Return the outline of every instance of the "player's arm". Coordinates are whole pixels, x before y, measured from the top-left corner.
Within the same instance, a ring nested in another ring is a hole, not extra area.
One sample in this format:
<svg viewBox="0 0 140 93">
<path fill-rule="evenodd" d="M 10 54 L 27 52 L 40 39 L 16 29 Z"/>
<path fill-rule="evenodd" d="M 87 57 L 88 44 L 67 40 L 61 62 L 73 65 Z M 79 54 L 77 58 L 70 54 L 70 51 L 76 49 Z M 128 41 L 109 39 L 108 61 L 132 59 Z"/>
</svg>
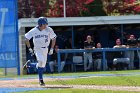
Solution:
<svg viewBox="0 0 140 93">
<path fill-rule="evenodd" d="M 25 44 L 26 44 L 28 48 L 30 53 L 32 54 L 30 55 L 34 55 L 34 53 L 32 49 L 30 44 L 29 39 L 25 39 Z"/>
<path fill-rule="evenodd" d="M 52 40 L 51 45 L 51 47 L 49 53 L 49 55 L 52 55 L 54 50 L 54 48 L 56 41 L 56 37 L 57 37 L 53 30 L 51 28 L 50 32 L 51 42 Z"/>
<path fill-rule="evenodd" d="M 29 49 L 30 47 L 31 49 L 31 46 L 29 40 L 30 39 L 25 38 L 25 43 Z"/>
<path fill-rule="evenodd" d="M 53 53 L 56 40 L 56 38 L 53 38 L 51 43 L 51 47 L 49 53 L 49 55 L 52 55 Z"/>
<path fill-rule="evenodd" d="M 34 54 L 29 41 L 32 37 L 32 31 L 30 32 L 29 30 L 29 32 L 25 34 L 25 43 L 28 48 L 30 53 L 33 55 Z"/>
<path fill-rule="evenodd" d="M 31 30 L 25 34 L 25 43 L 29 49 L 30 48 L 31 48 L 29 40 L 33 37 L 33 30 Z"/>
<path fill-rule="evenodd" d="M 52 38 L 51 48 L 54 48 L 56 42 L 56 38 L 54 38 L 53 40 Z"/>
<path fill-rule="evenodd" d="M 51 44 L 51 48 L 53 49 L 55 45 L 56 41 L 56 37 L 57 37 L 52 28 L 50 28 L 50 37 L 52 41 Z"/>
</svg>

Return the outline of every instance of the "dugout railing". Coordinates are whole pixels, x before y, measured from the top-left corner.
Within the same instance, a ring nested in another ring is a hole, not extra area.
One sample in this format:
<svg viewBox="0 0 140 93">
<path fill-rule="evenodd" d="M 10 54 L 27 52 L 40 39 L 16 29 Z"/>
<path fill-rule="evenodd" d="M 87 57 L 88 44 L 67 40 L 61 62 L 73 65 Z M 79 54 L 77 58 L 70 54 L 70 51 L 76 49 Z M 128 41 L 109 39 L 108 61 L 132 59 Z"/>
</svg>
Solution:
<svg viewBox="0 0 140 93">
<path fill-rule="evenodd" d="M 102 53 L 102 57 L 103 71 L 105 70 L 106 55 L 107 51 L 108 52 L 123 51 L 130 51 L 131 50 L 136 51 L 140 51 L 140 48 L 97 48 L 95 49 L 90 50 L 80 49 L 59 49 L 58 52 L 57 57 L 58 55 L 58 73 L 60 73 L 60 69 L 61 63 L 60 64 L 61 60 L 61 57 L 60 57 L 62 53 L 68 54 L 69 53 L 78 53 L 91 52 L 101 52 Z M 140 60 L 139 63 L 140 65 Z"/>
</svg>

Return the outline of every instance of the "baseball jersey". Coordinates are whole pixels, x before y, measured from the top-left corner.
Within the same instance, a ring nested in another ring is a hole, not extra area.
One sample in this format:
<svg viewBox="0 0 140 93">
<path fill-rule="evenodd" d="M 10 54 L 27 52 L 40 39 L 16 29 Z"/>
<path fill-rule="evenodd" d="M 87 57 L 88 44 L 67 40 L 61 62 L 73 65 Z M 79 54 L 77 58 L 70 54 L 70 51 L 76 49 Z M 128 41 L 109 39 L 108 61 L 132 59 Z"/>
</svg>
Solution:
<svg viewBox="0 0 140 93">
<path fill-rule="evenodd" d="M 25 37 L 30 40 L 32 38 L 33 38 L 34 48 L 45 48 L 49 46 L 50 42 L 50 40 L 56 38 L 56 34 L 54 32 L 52 28 L 47 26 L 46 28 L 41 31 L 40 31 L 38 27 L 35 27 L 30 30 L 30 31 L 25 34 Z"/>
</svg>

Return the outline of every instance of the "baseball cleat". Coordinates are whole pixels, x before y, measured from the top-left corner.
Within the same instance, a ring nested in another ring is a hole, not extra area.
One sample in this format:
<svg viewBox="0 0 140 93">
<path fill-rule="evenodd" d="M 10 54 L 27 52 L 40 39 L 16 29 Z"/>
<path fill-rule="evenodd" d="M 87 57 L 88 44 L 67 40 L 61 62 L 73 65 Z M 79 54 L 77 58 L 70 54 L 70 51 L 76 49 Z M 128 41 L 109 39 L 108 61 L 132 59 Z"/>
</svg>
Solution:
<svg viewBox="0 0 140 93">
<path fill-rule="evenodd" d="M 43 80 L 40 80 L 39 82 L 40 86 L 45 86 L 45 84 Z"/>
</svg>

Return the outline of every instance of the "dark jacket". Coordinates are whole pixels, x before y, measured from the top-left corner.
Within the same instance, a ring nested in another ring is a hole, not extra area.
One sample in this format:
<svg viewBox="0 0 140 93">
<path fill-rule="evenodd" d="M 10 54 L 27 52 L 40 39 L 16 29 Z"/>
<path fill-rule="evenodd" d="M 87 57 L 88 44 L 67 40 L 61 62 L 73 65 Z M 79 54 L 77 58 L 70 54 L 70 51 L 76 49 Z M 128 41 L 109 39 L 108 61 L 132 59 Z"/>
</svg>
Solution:
<svg viewBox="0 0 140 93">
<path fill-rule="evenodd" d="M 57 53 L 54 51 L 54 52 L 50 57 L 50 61 L 54 61 L 54 60 L 58 61 Z M 65 59 L 65 54 L 61 54 L 61 61 L 64 61 Z"/>
<path fill-rule="evenodd" d="M 95 47 L 95 44 L 92 40 L 89 44 L 86 40 L 84 43 L 84 47 L 86 48 L 90 48 Z"/>
</svg>

